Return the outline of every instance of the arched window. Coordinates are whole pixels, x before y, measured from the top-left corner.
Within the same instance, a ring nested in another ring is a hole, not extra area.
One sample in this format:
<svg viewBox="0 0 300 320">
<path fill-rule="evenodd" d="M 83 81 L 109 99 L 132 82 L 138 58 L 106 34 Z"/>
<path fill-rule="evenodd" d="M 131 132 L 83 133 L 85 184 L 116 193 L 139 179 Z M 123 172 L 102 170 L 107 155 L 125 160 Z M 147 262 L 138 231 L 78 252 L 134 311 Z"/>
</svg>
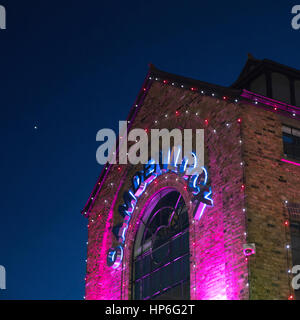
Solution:
<svg viewBox="0 0 300 320">
<path fill-rule="evenodd" d="M 169 300 L 186 299 L 190 299 L 190 266 L 189 235 L 188 228 L 189 224 L 188 211 L 183 198 L 180 193 L 172 188 L 162 189 L 159 193 L 155 195 L 146 209 L 136 237 L 134 248 L 134 257 L 132 274 L 133 278 L 133 299 L 139 300 L 146 299 L 164 299 Z"/>
</svg>

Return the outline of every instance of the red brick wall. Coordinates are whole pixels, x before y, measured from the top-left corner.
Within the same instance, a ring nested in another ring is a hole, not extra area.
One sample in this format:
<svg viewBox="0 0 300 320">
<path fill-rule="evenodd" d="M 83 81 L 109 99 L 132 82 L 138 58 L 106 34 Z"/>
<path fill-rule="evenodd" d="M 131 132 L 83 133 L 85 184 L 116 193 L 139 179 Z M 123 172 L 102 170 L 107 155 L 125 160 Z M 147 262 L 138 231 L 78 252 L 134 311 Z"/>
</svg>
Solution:
<svg viewBox="0 0 300 320">
<path fill-rule="evenodd" d="M 250 299 L 287 299 L 292 292 L 289 276 L 287 272 L 291 265 L 287 261 L 287 253 L 291 262 L 290 252 L 286 250 L 286 244 L 290 242 L 289 229 L 283 224 L 288 217 L 285 206 L 285 200 L 296 203 L 300 201 L 300 167 L 279 161 L 283 158 L 282 123 L 298 126 L 296 121 L 284 118 L 275 113 L 246 105 L 240 107 L 243 111 L 243 135 L 244 159 L 246 166 L 246 198 L 248 223 L 248 242 L 256 243 L 256 254 L 250 258 Z"/>
<path fill-rule="evenodd" d="M 226 102 L 221 99 L 203 96 L 198 93 L 154 82 L 147 94 L 146 98 L 133 123 L 133 127 L 144 128 L 184 128 L 205 129 L 205 165 L 208 170 L 213 194 L 214 207 L 207 208 L 200 221 L 193 222 L 192 213 L 192 207 L 189 211 L 190 226 L 191 270 L 191 299 L 249 299 L 248 276 L 248 265 L 243 253 L 243 245 L 246 241 L 245 235 L 246 229 L 246 213 L 251 213 L 255 208 L 243 211 L 246 207 L 245 200 L 245 193 L 241 185 L 246 184 L 246 195 L 248 191 L 248 181 L 255 178 L 245 178 L 249 168 L 242 165 L 245 140 L 242 144 L 240 140 L 250 139 L 244 134 L 249 125 L 245 110 L 240 105 Z M 176 187 L 181 193 L 189 206 L 190 194 L 184 188 L 184 180 L 180 179 L 173 173 L 168 173 L 159 177 L 156 184 L 152 183 L 138 201 L 137 207 L 132 218 L 126 238 L 125 254 L 122 266 L 115 270 L 107 266 L 106 261 L 107 250 L 116 243 L 112 231 L 112 226 L 120 221 L 118 207 L 122 202 L 122 195 L 124 190 L 128 189 L 131 178 L 137 169 L 130 165 L 122 166 L 120 172 L 116 164 L 111 169 L 91 211 L 89 219 L 89 234 L 86 287 L 86 299 L 131 299 L 131 266 L 133 246 L 139 220 L 142 214 L 142 210 L 149 197 L 163 187 L 169 186 Z M 257 239 L 255 231 L 250 224 L 249 237 L 254 243 Z M 251 207 L 252 201 L 249 195 L 247 201 Z M 176 110 L 180 111 L 180 116 L 175 115 Z M 237 122 L 238 118 L 243 118 L 242 123 Z M 247 165 L 251 162 L 246 158 Z M 204 120 L 209 120 L 207 125 Z"/>
</svg>

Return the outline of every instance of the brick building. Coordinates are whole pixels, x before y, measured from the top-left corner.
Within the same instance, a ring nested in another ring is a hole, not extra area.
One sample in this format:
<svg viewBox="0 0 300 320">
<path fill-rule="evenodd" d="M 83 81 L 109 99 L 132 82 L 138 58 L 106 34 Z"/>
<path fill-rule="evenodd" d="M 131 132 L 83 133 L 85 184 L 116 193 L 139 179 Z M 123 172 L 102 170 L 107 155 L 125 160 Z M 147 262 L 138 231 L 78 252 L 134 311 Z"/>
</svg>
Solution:
<svg viewBox="0 0 300 320">
<path fill-rule="evenodd" d="M 249 55 L 248 60 L 236 82 L 230 87 L 219 86 L 161 71 L 151 65 L 142 87 L 128 117 L 128 130 L 135 128 L 144 128 L 147 132 L 154 128 L 205 129 L 205 167 L 208 173 L 207 190 L 211 190 L 213 203 L 208 203 L 200 219 L 195 218 L 195 206 L 205 203 L 204 199 L 196 201 L 187 180 L 172 170 L 157 175 L 136 199 L 130 217 L 120 214 L 120 207 L 127 203 L 126 197 L 134 184 L 133 179 L 143 169 L 141 165 L 106 165 L 101 174 L 83 211 L 88 220 L 88 243 L 86 289 L 86 299 L 296 299 L 300 299 L 299 292 L 292 289 L 292 266 L 300 264 L 300 77 L 300 71 L 266 60 L 258 60 Z M 117 235 L 123 225 L 123 238 Z"/>
</svg>

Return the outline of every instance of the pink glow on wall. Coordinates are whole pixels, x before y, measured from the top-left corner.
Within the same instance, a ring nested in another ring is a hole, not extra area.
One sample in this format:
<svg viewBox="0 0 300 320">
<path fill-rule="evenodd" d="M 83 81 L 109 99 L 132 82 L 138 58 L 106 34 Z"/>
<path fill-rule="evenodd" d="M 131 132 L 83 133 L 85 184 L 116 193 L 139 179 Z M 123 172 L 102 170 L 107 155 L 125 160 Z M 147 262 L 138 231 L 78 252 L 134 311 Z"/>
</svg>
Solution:
<svg viewBox="0 0 300 320">
<path fill-rule="evenodd" d="M 267 106 L 271 107 L 270 111 L 283 113 L 284 114 L 294 118 L 299 118 L 300 112 L 300 108 L 283 102 L 281 101 L 275 100 L 253 92 L 243 89 L 241 96 L 247 99 L 254 101 L 254 104 L 259 107 L 263 107 Z"/>
<path fill-rule="evenodd" d="M 210 170 L 212 190 L 214 195 L 214 206 L 207 208 L 200 221 L 195 220 L 192 224 L 192 208 L 190 208 L 190 246 L 191 254 L 190 277 L 191 288 L 190 286 L 191 299 L 204 300 L 235 300 L 247 295 L 246 281 L 247 277 L 247 265 L 244 258 L 243 249 L 245 226 L 244 227 L 243 202 L 244 193 L 240 191 L 240 184 L 234 183 L 224 184 L 224 177 L 220 175 L 218 163 L 221 156 L 215 150 L 210 159 Z M 190 203 L 191 193 L 184 188 L 185 184 L 175 174 L 169 173 L 167 179 L 163 176 L 156 178 L 156 184 L 150 184 L 147 190 L 140 198 L 138 208 L 133 215 L 128 232 L 126 242 L 127 246 L 124 250 L 123 266 L 115 269 L 108 267 L 106 261 L 108 249 L 112 246 L 113 239 L 111 229 L 113 222 L 113 208 L 115 207 L 121 186 L 121 180 L 117 190 L 110 196 L 114 197 L 108 200 L 111 205 L 107 215 L 99 215 L 99 230 L 91 223 L 90 234 L 96 233 L 97 242 L 91 244 L 88 264 L 94 269 L 91 283 L 87 282 L 86 289 L 86 299 L 92 299 L 111 300 L 130 299 L 131 267 L 132 254 L 135 236 L 144 214 L 156 193 L 165 188 L 175 187 L 183 196 L 186 203 Z M 236 162 L 237 166 L 233 169 L 237 180 L 241 178 L 242 170 L 239 164 L 241 160 L 237 158 Z M 228 194 L 234 194 L 235 200 L 232 204 L 224 207 L 224 198 Z M 98 202 L 97 211 L 102 212 L 106 211 L 103 199 Z M 234 173 L 227 172 L 229 177 Z"/>
<path fill-rule="evenodd" d="M 280 160 L 283 162 L 284 162 L 298 166 L 300 166 L 300 163 L 294 162 L 289 160 L 283 159 Z"/>
<path fill-rule="evenodd" d="M 107 266 L 107 254 L 108 250 L 112 245 L 111 229 L 113 218 L 114 209 L 118 196 L 120 190 L 123 184 L 119 183 L 117 190 L 111 203 L 109 211 L 107 215 L 103 214 L 98 218 L 101 225 L 101 219 L 106 219 L 104 225 L 104 229 L 101 233 L 102 237 L 101 242 L 96 245 L 90 246 L 92 247 L 88 252 L 88 257 L 98 256 L 97 261 L 88 261 L 88 265 L 94 267 L 93 264 L 97 267 L 93 271 L 93 277 L 90 278 L 97 278 L 96 283 L 93 281 L 89 282 L 89 278 L 86 284 L 86 300 L 121 300 L 121 294 L 119 289 L 112 289 L 112 280 L 119 284 L 121 279 L 120 267 L 116 270 L 111 268 Z M 102 205 L 101 207 L 103 211 L 104 209 L 103 200 L 101 201 Z"/>
<path fill-rule="evenodd" d="M 217 108 L 218 116 L 213 121 L 210 119 L 207 131 L 205 145 L 209 150 L 208 163 L 214 202 L 214 207 L 208 207 L 199 221 L 193 221 L 192 216 L 193 208 L 189 208 L 190 218 L 190 287 L 191 299 L 224 300 L 249 299 L 248 279 L 248 266 L 243 253 L 243 246 L 246 242 L 245 231 L 245 196 L 247 189 L 241 190 L 243 182 L 243 166 L 239 165 L 242 161 L 240 130 L 244 123 L 233 122 L 229 131 L 223 124 L 228 121 L 228 114 L 225 108 Z M 123 265 L 116 269 L 108 267 L 106 262 L 107 252 L 114 243 L 114 237 L 111 230 L 114 223 L 119 221 L 112 221 L 122 198 L 119 191 L 124 182 L 128 183 L 130 175 L 123 180 L 117 167 L 112 166 L 101 187 L 101 192 L 97 192 L 96 199 L 90 212 L 90 219 L 99 214 L 95 222 L 90 224 L 89 235 L 88 270 L 86 288 L 86 299 L 130 299 L 132 294 L 131 288 L 132 282 L 132 256 L 135 238 L 143 213 L 153 197 L 160 190 L 171 186 L 177 189 L 182 195 L 187 205 L 193 206 L 191 195 L 182 179 L 178 179 L 177 175 L 168 174 L 167 179 L 163 176 L 157 178 L 147 189 L 140 199 L 129 226 L 124 251 Z M 231 115 L 235 120 L 241 116 L 239 106 L 232 105 Z M 214 134 L 210 127 L 211 122 L 219 134 Z M 114 182 L 114 187 L 111 187 L 110 182 Z M 108 204 L 103 203 L 105 198 Z M 229 165 L 223 166 L 223 162 Z"/>
</svg>

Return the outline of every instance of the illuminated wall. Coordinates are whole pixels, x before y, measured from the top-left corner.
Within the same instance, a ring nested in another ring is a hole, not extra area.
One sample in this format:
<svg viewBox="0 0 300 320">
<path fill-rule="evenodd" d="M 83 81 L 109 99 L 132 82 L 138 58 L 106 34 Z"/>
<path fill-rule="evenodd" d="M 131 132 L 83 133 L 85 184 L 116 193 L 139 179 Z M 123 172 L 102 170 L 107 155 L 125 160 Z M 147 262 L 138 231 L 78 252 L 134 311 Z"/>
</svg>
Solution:
<svg viewBox="0 0 300 320">
<path fill-rule="evenodd" d="M 284 229 L 280 223 L 284 221 L 283 194 L 282 185 L 273 180 L 276 185 L 276 190 L 265 194 L 267 187 L 261 188 L 267 175 L 278 169 L 283 180 L 287 177 L 296 185 L 293 189 L 291 199 L 300 198 L 299 189 L 299 182 L 295 176 L 299 175 L 298 168 L 288 168 L 289 164 L 279 162 L 282 157 L 282 143 L 280 139 L 281 121 L 275 110 L 266 110 L 255 103 L 248 97 L 242 97 L 241 91 L 210 86 L 199 82 L 188 85 L 189 79 L 182 78 L 182 82 L 170 75 L 150 69 L 150 79 L 148 75 L 129 116 L 131 128 L 144 128 L 148 131 L 153 128 L 205 129 L 205 166 L 208 171 L 214 207 L 207 207 L 199 222 L 193 219 L 193 205 L 190 201 L 192 196 L 186 186 L 186 181 L 171 172 L 162 175 L 149 185 L 138 201 L 127 232 L 122 263 L 117 269 L 107 266 L 107 253 L 110 248 L 118 245 L 111 229 L 122 221 L 118 211 L 119 205 L 123 203 L 123 193 L 130 188 L 131 179 L 140 166 L 124 165 L 106 166 L 89 200 L 84 213 L 88 218 L 88 240 L 86 290 L 86 299 L 131 299 L 131 269 L 134 240 L 144 211 L 152 196 L 164 187 L 172 187 L 180 192 L 189 206 L 191 259 L 190 260 L 190 290 L 192 299 L 213 299 L 286 298 L 290 293 L 288 275 L 281 270 L 286 267 L 286 259 L 284 250 L 274 259 L 276 268 L 269 274 L 269 268 L 264 258 L 264 254 L 272 261 L 272 253 L 279 246 L 284 245 Z M 246 258 L 243 251 L 243 244 L 257 242 L 256 254 Z M 256 125 L 262 134 L 268 136 L 264 142 L 274 144 L 264 149 L 259 147 L 260 139 L 256 134 Z M 278 237 L 267 225 L 276 214 L 276 230 L 282 234 Z M 271 232 L 267 238 L 270 244 L 265 247 L 263 237 L 266 232 Z M 278 128 L 269 133 L 265 127 L 274 125 L 274 120 Z M 279 210 L 274 210 L 274 200 L 278 199 Z M 264 161 L 268 162 L 269 169 L 264 171 Z M 271 292 L 272 283 L 279 288 Z M 270 158 L 275 149 L 274 161 Z M 266 202 L 266 194 L 270 197 Z M 257 209 L 260 213 L 256 217 Z"/>
<path fill-rule="evenodd" d="M 244 234 L 245 230 L 244 195 L 242 190 L 243 180 L 243 168 L 240 164 L 242 160 L 241 155 L 241 125 L 238 121 L 239 117 L 239 109 L 237 105 L 176 88 L 159 83 L 153 83 L 147 95 L 134 120 L 133 126 L 147 129 L 156 128 L 204 128 L 206 150 L 205 165 L 208 169 L 213 193 L 214 206 L 206 210 L 200 221 L 193 221 L 192 208 L 190 208 L 191 288 L 191 298 L 196 299 L 234 299 L 247 298 L 247 263 L 243 254 Z M 86 290 L 86 299 L 129 299 L 131 291 L 130 285 L 132 250 L 135 236 L 140 219 L 150 197 L 162 188 L 169 186 L 175 187 L 184 196 L 186 203 L 190 204 L 191 194 L 186 189 L 186 181 L 179 177 L 174 173 L 167 173 L 161 176 L 148 186 L 146 191 L 139 200 L 127 232 L 125 246 L 123 262 L 119 268 L 115 269 L 107 266 L 107 252 L 109 248 L 116 244 L 112 231 L 112 226 L 120 222 L 118 207 L 122 202 L 122 195 L 124 191 L 129 189 L 130 180 L 137 169 L 130 166 L 115 166 L 111 167 L 89 215 L 89 233 Z"/>
</svg>

